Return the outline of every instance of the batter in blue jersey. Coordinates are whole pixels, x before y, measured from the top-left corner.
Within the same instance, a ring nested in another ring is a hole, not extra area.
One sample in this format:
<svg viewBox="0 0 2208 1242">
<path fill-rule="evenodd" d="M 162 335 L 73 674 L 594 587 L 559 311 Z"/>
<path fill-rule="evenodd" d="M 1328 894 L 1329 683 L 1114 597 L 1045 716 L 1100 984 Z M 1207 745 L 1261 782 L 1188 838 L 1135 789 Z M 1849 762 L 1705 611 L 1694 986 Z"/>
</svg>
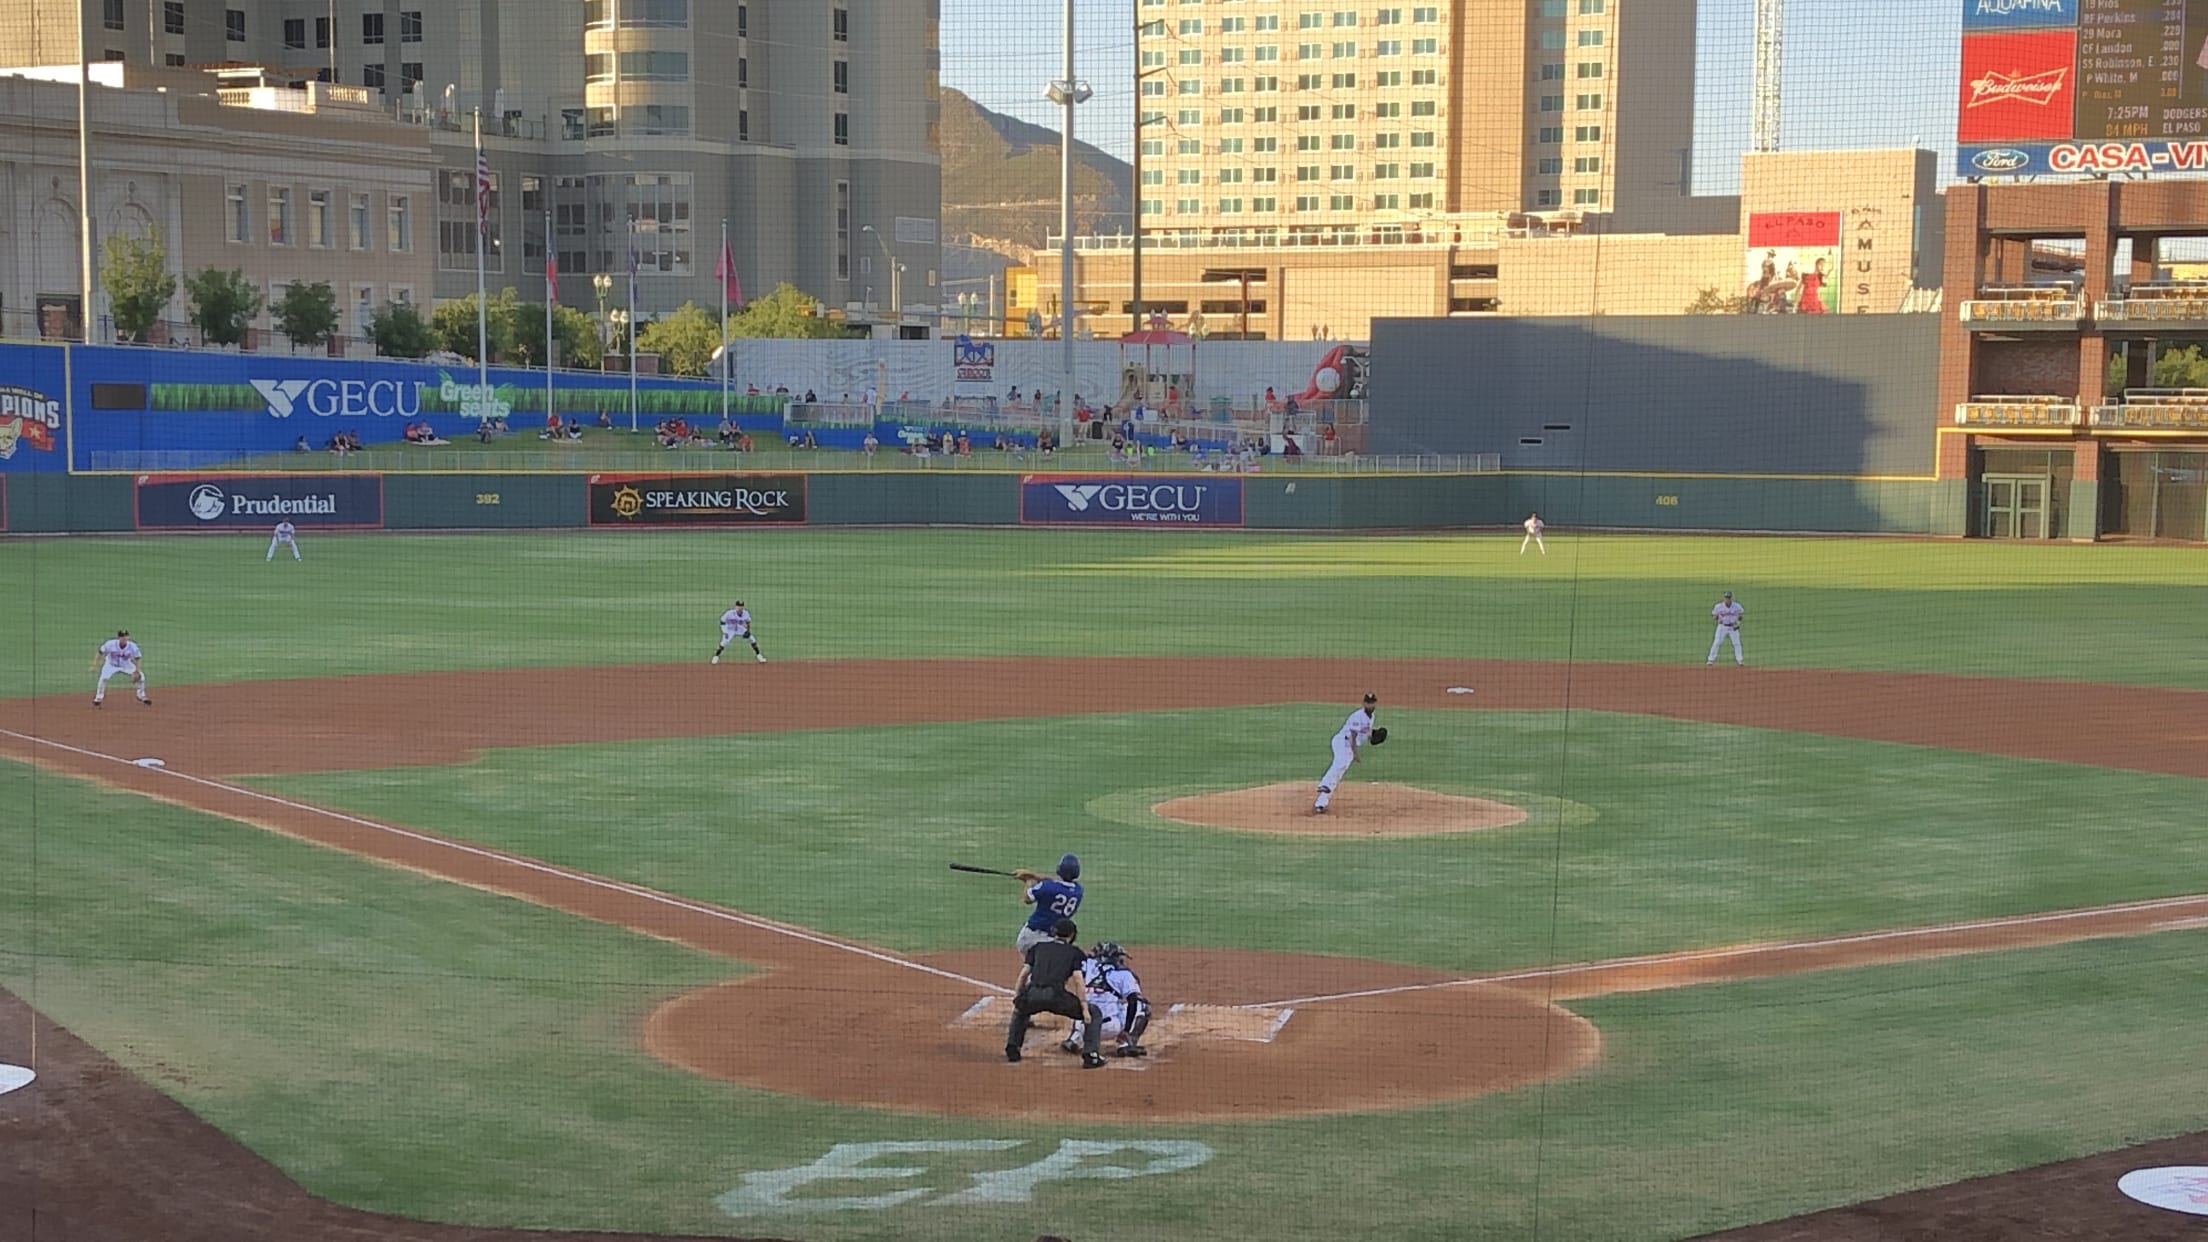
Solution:
<svg viewBox="0 0 2208 1242">
<path fill-rule="evenodd" d="M 1083 900 L 1083 889 L 1078 880 L 1081 870 L 1079 858 L 1068 852 L 1057 863 L 1055 878 L 1029 870 L 1018 870 L 1014 874 L 1025 886 L 1023 903 L 1034 907 L 1017 937 L 1016 946 L 1024 961 L 1027 949 L 1052 939 L 1052 929 L 1060 920 L 1073 918 Z"/>
</svg>

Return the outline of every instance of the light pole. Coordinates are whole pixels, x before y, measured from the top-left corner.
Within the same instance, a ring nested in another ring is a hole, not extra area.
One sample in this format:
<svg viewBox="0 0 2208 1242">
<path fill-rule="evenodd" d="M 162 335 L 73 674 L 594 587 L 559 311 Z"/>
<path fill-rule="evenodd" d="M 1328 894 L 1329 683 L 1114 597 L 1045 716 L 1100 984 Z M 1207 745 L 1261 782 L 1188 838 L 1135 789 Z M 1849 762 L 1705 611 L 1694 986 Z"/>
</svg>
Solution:
<svg viewBox="0 0 2208 1242">
<path fill-rule="evenodd" d="M 891 252 L 881 235 L 872 225 L 862 225 L 861 231 L 872 236 L 884 255 L 890 281 L 890 298 L 894 312 L 892 339 L 901 339 L 903 312 L 901 294 L 901 275 L 905 267 Z"/>
<path fill-rule="evenodd" d="M 1063 379 L 1059 399 L 1063 432 L 1069 440 L 1073 431 L 1073 402 L 1075 375 L 1074 329 L 1075 325 L 1074 277 L 1073 152 L 1076 106 L 1094 95 L 1090 85 L 1075 77 L 1075 0 L 1064 0 L 1064 76 L 1050 84 L 1045 96 L 1062 107 L 1061 160 L 1061 250 L 1060 323 Z"/>
<path fill-rule="evenodd" d="M 1143 84 L 1146 79 L 1167 72 L 1163 65 L 1146 70 L 1142 66 L 1142 41 L 1154 31 L 1162 34 L 1166 24 L 1163 19 L 1145 21 L 1138 18 L 1135 29 L 1137 51 L 1136 66 L 1135 146 L 1133 151 L 1131 176 L 1133 183 L 1132 214 L 1131 289 L 1130 307 L 1133 331 L 1141 331 L 1145 326 L 1142 271 L 1143 251 L 1143 131 L 1146 126 L 1163 121 L 1166 115 L 1162 109 L 1154 116 L 1145 117 Z"/>
<path fill-rule="evenodd" d="M 602 354 L 610 345 L 610 330 L 607 306 L 613 279 L 608 273 L 599 273 L 592 277 L 592 284 L 596 294 L 599 316 L 599 334 Z"/>
</svg>

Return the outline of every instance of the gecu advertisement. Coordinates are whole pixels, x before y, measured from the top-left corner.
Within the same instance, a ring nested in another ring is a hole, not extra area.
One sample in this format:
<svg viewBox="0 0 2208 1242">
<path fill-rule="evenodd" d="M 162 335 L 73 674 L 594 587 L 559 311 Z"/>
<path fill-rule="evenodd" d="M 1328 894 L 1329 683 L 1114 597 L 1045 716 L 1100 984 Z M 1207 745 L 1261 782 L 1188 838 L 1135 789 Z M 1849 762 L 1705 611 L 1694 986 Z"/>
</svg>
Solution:
<svg viewBox="0 0 2208 1242">
<path fill-rule="evenodd" d="M 282 475 L 278 476 L 138 476 L 135 488 L 136 524 L 139 530 L 269 529 L 282 520 L 304 529 L 378 529 L 384 523 L 381 475 Z"/>
<path fill-rule="evenodd" d="M 733 525 L 796 525 L 806 523 L 807 479 L 803 474 L 596 476 L 589 477 L 589 521 L 592 526 L 631 527 Z"/>
<path fill-rule="evenodd" d="M 1021 481 L 1021 521 L 1023 525 L 1127 526 L 1146 527 L 1241 527 L 1244 523 L 1244 481 L 1238 477 L 1184 476 L 1158 477 L 1027 475 Z"/>
</svg>

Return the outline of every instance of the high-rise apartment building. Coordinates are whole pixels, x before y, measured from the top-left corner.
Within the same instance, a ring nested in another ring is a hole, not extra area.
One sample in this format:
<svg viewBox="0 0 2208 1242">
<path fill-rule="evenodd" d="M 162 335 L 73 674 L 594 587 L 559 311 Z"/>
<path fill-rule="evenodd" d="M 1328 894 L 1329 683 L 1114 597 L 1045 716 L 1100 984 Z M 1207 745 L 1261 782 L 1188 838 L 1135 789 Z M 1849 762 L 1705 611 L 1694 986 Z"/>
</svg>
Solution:
<svg viewBox="0 0 2208 1242">
<path fill-rule="evenodd" d="M 1686 211 L 1694 90 L 1696 0 L 1138 0 L 1142 224 L 1177 236 L 1318 237 L 1456 215 L 1536 211 L 1611 216 L 1621 228 L 1663 230 L 1672 207 Z"/>
<path fill-rule="evenodd" d="M 439 168 L 423 241 L 435 248 L 438 298 L 474 292 L 476 216 L 472 119 L 480 111 L 494 176 L 490 285 L 538 294 L 547 251 L 558 256 L 564 302 L 594 309 L 593 275 L 614 276 L 613 306 L 624 306 L 633 249 L 640 311 L 659 314 L 687 300 L 716 305 L 720 221 L 726 219 L 744 292 L 761 294 L 785 279 L 832 307 L 874 307 L 867 317 L 890 321 L 893 284 L 919 332 L 938 302 L 940 161 L 935 151 L 939 0 L 85 0 L 81 36 L 87 58 L 184 69 L 259 70 L 266 81 L 321 80 L 368 90 L 394 118 L 428 127 Z M 0 66 L 54 65 L 77 59 L 76 4 L 0 0 Z"/>
</svg>

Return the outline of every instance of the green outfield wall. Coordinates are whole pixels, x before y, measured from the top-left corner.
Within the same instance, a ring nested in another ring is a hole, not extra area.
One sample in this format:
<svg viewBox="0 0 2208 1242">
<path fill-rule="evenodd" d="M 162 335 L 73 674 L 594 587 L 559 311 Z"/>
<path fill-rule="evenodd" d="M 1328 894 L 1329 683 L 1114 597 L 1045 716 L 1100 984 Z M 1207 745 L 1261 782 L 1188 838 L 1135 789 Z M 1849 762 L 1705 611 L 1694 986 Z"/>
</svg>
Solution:
<svg viewBox="0 0 2208 1242">
<path fill-rule="evenodd" d="M 1537 511 L 1552 527 L 1957 536 L 1964 534 L 1970 495 L 1965 484 L 1924 479 L 1617 475 L 1526 473 L 1379 475 L 1065 475 L 1038 482 L 1010 472 L 907 471 L 763 475 L 407 474 L 382 475 L 380 512 L 342 525 L 402 530 L 525 529 L 625 525 L 609 489 L 630 481 L 646 493 L 698 488 L 707 501 L 752 481 L 782 489 L 790 508 L 770 516 L 778 526 L 1012 526 L 1035 520 L 1035 493 L 1058 482 L 1240 490 L 1240 505 L 1203 513 L 1202 526 L 1312 532 L 1510 527 Z M 181 476 L 15 475 L 6 484 L 8 534 L 198 529 L 189 518 L 154 521 L 145 498 L 164 487 L 173 501 Z M 272 476 L 191 475 L 239 493 L 266 485 Z M 286 494 L 315 491 L 316 479 L 360 479 L 346 476 L 283 476 Z M 751 525 L 743 513 L 704 514 L 687 525 Z M 1067 516 L 1045 490 L 1053 519 Z M 592 520 L 594 479 L 602 509 Z M 663 516 L 636 525 L 668 524 Z M 206 528 L 237 528 L 227 520 Z"/>
</svg>

